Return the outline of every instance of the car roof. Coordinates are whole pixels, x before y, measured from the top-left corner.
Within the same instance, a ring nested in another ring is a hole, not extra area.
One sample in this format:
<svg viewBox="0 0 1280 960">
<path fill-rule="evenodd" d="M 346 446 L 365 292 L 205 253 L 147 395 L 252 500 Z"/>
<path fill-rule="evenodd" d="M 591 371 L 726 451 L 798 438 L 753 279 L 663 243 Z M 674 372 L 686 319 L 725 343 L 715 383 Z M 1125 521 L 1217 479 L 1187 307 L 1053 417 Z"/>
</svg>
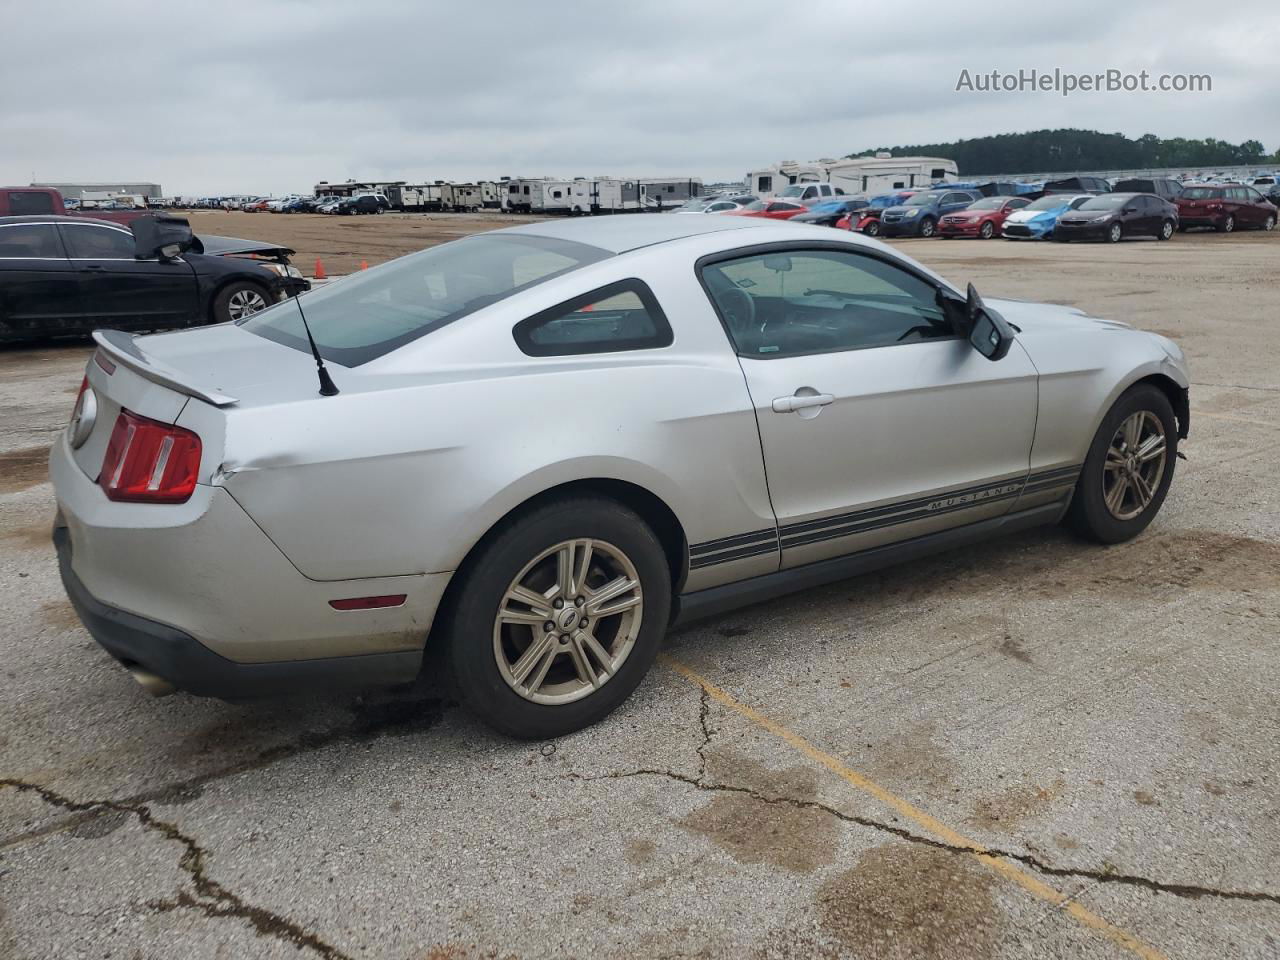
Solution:
<svg viewBox="0 0 1280 960">
<path fill-rule="evenodd" d="M 593 246 L 617 254 L 644 247 L 692 236 L 767 226 L 769 222 L 748 217 L 731 218 L 674 216 L 669 214 L 627 213 L 580 219 L 549 221 L 503 229 L 494 233 L 508 233 L 566 240 Z"/>
<path fill-rule="evenodd" d="M 108 226 L 128 232 L 128 228 L 116 222 L 96 219 L 95 218 L 46 214 L 35 214 L 31 215 L 17 215 L 0 217 L 0 225 L 51 223 L 89 224 L 94 225 Z"/>
</svg>

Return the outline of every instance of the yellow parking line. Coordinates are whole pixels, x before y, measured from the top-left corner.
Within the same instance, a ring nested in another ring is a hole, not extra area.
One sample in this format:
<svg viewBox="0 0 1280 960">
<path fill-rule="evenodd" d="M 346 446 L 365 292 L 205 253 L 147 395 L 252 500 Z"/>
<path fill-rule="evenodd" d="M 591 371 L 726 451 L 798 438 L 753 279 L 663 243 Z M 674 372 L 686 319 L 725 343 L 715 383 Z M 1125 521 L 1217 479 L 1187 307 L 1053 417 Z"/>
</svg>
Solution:
<svg viewBox="0 0 1280 960">
<path fill-rule="evenodd" d="M 1165 955 L 1103 919 L 1017 863 L 987 854 L 984 846 L 962 835 L 904 799 L 847 766 L 837 758 L 821 750 L 793 731 L 738 700 L 684 664 L 668 655 L 663 655 L 662 661 L 677 673 L 701 687 L 711 698 L 783 740 L 801 754 L 839 776 L 856 789 L 868 794 L 948 844 L 972 849 L 976 858 L 989 868 L 1014 882 L 1033 895 L 1063 909 L 1082 925 L 1098 933 L 1144 960 L 1167 960 Z"/>
<path fill-rule="evenodd" d="M 1190 414 L 1194 417 L 1206 417 L 1212 419 L 1249 424 L 1273 428 L 1280 428 L 1280 422 L 1263 420 L 1197 410 L 1193 410 Z"/>
</svg>

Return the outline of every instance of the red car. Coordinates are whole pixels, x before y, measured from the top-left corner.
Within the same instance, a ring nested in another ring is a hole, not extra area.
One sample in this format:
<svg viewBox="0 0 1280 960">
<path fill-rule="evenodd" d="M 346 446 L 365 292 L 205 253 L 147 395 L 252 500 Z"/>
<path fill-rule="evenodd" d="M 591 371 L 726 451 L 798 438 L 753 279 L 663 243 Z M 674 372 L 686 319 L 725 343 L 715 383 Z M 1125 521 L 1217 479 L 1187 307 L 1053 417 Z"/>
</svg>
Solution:
<svg viewBox="0 0 1280 960">
<path fill-rule="evenodd" d="M 1256 228 L 1269 231 L 1275 228 L 1277 221 L 1277 207 L 1250 186 L 1225 184 L 1221 185 L 1195 185 L 1186 187 L 1176 201 L 1179 219 L 1179 230 L 1197 226 L 1208 226 L 1229 234 L 1237 228 Z"/>
<path fill-rule="evenodd" d="M 944 215 L 939 222 L 937 233 L 944 238 L 963 237 L 972 237 L 987 239 L 1001 235 L 1001 229 L 1005 219 L 1010 213 L 1027 205 L 1031 201 L 1024 197 L 992 196 L 978 200 L 963 209 Z"/>
<path fill-rule="evenodd" d="M 757 200 L 738 210 L 728 211 L 718 215 L 727 216 L 746 216 L 779 220 L 786 220 L 810 209 L 800 203 L 789 200 L 773 199 L 775 200 Z"/>
<path fill-rule="evenodd" d="M 888 195 L 872 198 L 871 205 L 857 212 L 856 223 L 851 216 L 844 227 L 871 236 L 878 236 L 880 231 L 880 215 L 883 209 L 900 204 L 919 191 L 913 190 L 903 190 Z"/>
</svg>

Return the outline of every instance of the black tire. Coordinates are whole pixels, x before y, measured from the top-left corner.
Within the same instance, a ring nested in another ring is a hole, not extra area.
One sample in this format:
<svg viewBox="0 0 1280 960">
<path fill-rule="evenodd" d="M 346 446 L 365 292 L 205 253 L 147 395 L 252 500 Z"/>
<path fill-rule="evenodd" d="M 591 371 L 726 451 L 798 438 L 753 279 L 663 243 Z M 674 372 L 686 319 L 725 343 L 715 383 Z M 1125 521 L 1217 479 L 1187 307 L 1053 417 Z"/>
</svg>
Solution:
<svg viewBox="0 0 1280 960">
<path fill-rule="evenodd" d="M 989 220 L 983 223 L 979 231 L 979 235 L 981 239 L 988 240 L 992 238 L 995 232 L 994 224 Z"/>
<path fill-rule="evenodd" d="M 210 310 L 212 323 L 219 323 L 229 322 L 238 317 L 233 316 L 231 304 L 232 298 L 241 293 L 254 293 L 260 296 L 264 302 L 264 307 L 269 306 L 274 302 L 271 293 L 262 285 L 249 281 L 237 281 L 231 283 L 219 290 L 213 299 Z"/>
<path fill-rule="evenodd" d="M 1124 542 L 1138 535 L 1154 518 L 1164 501 L 1173 478 L 1177 455 L 1178 438 L 1175 417 L 1169 399 L 1163 391 L 1151 383 L 1135 385 L 1120 396 L 1104 417 L 1093 440 L 1074 494 L 1067 519 L 1076 533 L 1083 537 L 1107 544 Z M 1135 517 L 1125 520 L 1114 517 L 1103 500 L 1104 464 L 1111 441 L 1128 416 L 1142 411 L 1150 412 L 1159 419 L 1164 431 L 1166 444 L 1164 468 L 1150 503 Z"/>
<path fill-rule="evenodd" d="M 1228 215 L 1216 228 L 1218 232 L 1226 233 L 1230 233 L 1234 232 L 1235 226 L 1235 219 L 1233 215 Z"/>
<path fill-rule="evenodd" d="M 936 221 L 931 217 L 925 217 L 922 221 L 919 228 L 919 235 L 924 238 L 929 238 L 935 235 L 936 229 Z"/>
<path fill-rule="evenodd" d="M 1264 222 L 1262 230 L 1269 232 L 1275 230 L 1277 219 L 1275 215 L 1269 215 Z"/>
<path fill-rule="evenodd" d="M 1175 227 L 1172 220 L 1167 219 L 1162 222 L 1161 227 L 1157 234 L 1157 239 L 1163 241 L 1169 240 L 1173 235 Z"/>
<path fill-rule="evenodd" d="M 506 523 L 460 570 L 463 580 L 446 616 L 445 645 L 453 678 L 463 704 L 487 724 L 503 734 L 522 739 L 544 739 L 562 736 L 600 721 L 628 698 L 652 666 L 668 624 L 671 604 L 671 576 L 663 547 L 649 527 L 632 511 L 615 502 L 597 497 L 574 497 L 551 501 Z M 641 623 L 632 649 L 611 677 L 582 698 L 555 706 L 531 701 L 515 691 L 503 677 L 495 654 L 494 633 L 499 604 L 514 579 L 531 560 L 562 541 L 587 536 L 613 545 L 629 558 L 639 578 L 643 604 Z"/>
<path fill-rule="evenodd" d="M 1109 243 L 1119 243 L 1123 238 L 1124 233 L 1123 228 L 1119 223 L 1114 223 L 1108 229 L 1106 239 Z"/>
</svg>

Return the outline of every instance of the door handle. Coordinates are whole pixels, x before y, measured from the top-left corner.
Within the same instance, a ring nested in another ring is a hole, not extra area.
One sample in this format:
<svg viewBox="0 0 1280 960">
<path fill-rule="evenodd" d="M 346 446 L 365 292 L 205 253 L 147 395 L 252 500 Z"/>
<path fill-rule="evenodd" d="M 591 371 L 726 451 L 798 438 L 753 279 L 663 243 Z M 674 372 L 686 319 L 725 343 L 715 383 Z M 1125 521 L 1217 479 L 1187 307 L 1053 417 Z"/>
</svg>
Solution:
<svg viewBox="0 0 1280 960">
<path fill-rule="evenodd" d="M 104 269 L 103 265 L 90 263 L 84 265 L 83 269 L 88 270 L 96 271 L 100 271 Z"/>
<path fill-rule="evenodd" d="M 829 394 L 813 394 L 811 395 L 795 395 L 776 398 L 772 401 L 772 408 L 774 412 L 783 413 L 795 412 L 800 410 L 830 405 L 834 400 L 834 396 Z"/>
</svg>

